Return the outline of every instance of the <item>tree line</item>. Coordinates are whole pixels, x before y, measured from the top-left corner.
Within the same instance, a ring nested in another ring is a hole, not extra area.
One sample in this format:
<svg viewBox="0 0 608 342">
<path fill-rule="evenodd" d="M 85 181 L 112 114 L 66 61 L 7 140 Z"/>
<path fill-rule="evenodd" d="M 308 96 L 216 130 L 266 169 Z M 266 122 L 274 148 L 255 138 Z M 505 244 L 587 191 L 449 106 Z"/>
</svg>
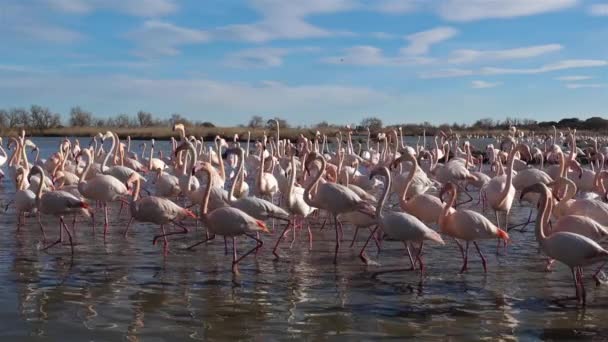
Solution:
<svg viewBox="0 0 608 342">
<path fill-rule="evenodd" d="M 28 108 L 20 108 L 0 109 L 0 128 L 8 129 L 25 128 L 31 130 L 43 131 L 47 129 L 67 127 L 108 127 L 129 128 L 152 127 L 168 127 L 179 122 L 187 126 L 216 127 L 213 123 L 206 121 L 192 121 L 177 113 L 172 114 L 169 118 L 161 119 L 148 112 L 142 110 L 133 115 L 123 113 L 110 117 L 99 117 L 79 106 L 71 108 L 65 124 L 60 114 L 52 112 L 49 108 L 38 105 L 33 105 Z M 385 128 L 394 128 L 401 127 L 409 134 L 420 134 L 423 130 L 432 135 L 438 130 L 477 131 L 505 130 L 512 126 L 527 130 L 546 130 L 555 126 L 560 129 L 567 128 L 573 128 L 592 131 L 608 130 L 608 120 L 601 117 L 593 117 L 583 120 L 576 118 L 565 118 L 558 121 L 540 121 L 509 117 L 503 120 L 497 120 L 490 118 L 482 118 L 469 125 L 456 123 L 450 124 L 433 125 L 428 122 L 413 124 L 393 125 L 385 127 L 381 119 L 375 116 L 370 116 L 357 123 L 350 123 L 349 127 L 354 130 L 363 132 L 368 129 L 374 134 Z M 345 125 L 336 125 L 324 121 L 305 127 L 300 126 L 294 127 L 285 119 L 276 116 L 266 119 L 260 115 L 253 115 L 247 123 L 237 126 L 255 129 L 273 129 L 278 121 L 280 128 L 313 129 L 323 130 L 334 129 L 343 129 Z"/>
</svg>

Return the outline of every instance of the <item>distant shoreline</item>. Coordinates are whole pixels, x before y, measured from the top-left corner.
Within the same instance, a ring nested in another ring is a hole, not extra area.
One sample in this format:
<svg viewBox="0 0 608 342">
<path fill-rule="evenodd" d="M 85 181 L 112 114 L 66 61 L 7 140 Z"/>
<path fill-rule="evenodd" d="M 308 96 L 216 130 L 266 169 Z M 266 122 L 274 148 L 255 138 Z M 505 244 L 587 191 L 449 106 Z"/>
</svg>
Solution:
<svg viewBox="0 0 608 342">
<path fill-rule="evenodd" d="M 109 130 L 117 133 L 122 140 L 128 136 L 136 140 L 148 140 L 153 138 L 157 140 L 169 140 L 173 137 L 177 138 L 179 134 L 168 127 L 137 127 L 127 128 L 105 127 L 63 127 L 42 130 L 30 129 L 26 130 L 26 135 L 41 137 L 92 137 L 100 133 L 104 133 Z M 186 126 L 186 132 L 188 136 L 192 135 L 200 139 L 201 137 L 206 141 L 211 141 L 218 135 L 224 139 L 232 141 L 235 134 L 238 134 L 238 141 L 247 142 L 248 131 L 251 135 L 251 141 L 261 140 L 264 133 L 270 138 L 276 136 L 276 129 L 251 128 L 247 127 L 218 127 Z M 324 127 L 322 128 L 280 128 L 280 135 L 281 139 L 297 140 L 301 134 L 310 139 L 314 138 L 317 131 L 327 136 L 330 141 L 334 140 L 340 130 L 344 139 L 346 139 L 348 130 L 346 127 Z M 506 130 L 496 129 L 489 130 L 465 130 L 453 131 L 463 137 L 480 136 L 494 137 L 506 134 Z M 404 126 L 403 136 L 422 136 L 422 128 L 412 129 Z M 357 131 L 352 134 L 354 141 L 364 141 L 367 137 L 367 131 Z M 20 129 L 4 129 L 1 135 L 6 136 L 17 135 Z M 429 128 L 426 132 L 426 137 L 433 137 L 439 128 Z M 542 129 L 536 134 L 553 134 L 552 129 Z M 389 127 L 378 130 L 387 133 L 396 128 Z M 376 140 L 377 133 L 371 133 L 371 139 Z M 594 135 L 598 134 L 589 132 Z"/>
</svg>

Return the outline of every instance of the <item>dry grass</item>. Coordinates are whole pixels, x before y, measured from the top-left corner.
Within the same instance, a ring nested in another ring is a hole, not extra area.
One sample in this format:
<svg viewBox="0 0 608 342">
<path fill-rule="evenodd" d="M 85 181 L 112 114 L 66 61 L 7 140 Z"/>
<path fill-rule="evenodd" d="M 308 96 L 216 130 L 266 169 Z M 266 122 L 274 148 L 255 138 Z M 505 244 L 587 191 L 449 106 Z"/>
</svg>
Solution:
<svg viewBox="0 0 608 342">
<path fill-rule="evenodd" d="M 177 133 L 172 131 L 171 127 L 141 127 L 127 128 L 105 127 L 63 127 L 43 130 L 28 130 L 26 135 L 39 136 L 62 137 L 91 137 L 99 133 L 104 133 L 109 130 L 116 132 L 122 138 L 129 136 L 133 139 L 148 139 L 167 140 L 173 137 L 177 137 Z M 250 131 L 252 140 L 258 140 L 262 138 L 264 133 L 272 137 L 276 134 L 275 130 L 241 127 L 214 127 L 188 126 L 186 130 L 187 135 L 192 135 L 198 138 L 203 137 L 206 141 L 213 140 L 217 135 L 230 140 L 237 134 L 241 141 L 245 141 Z M 302 129 L 292 128 L 280 128 L 281 137 L 295 141 L 302 134 L 309 139 L 314 137 L 317 130 L 331 138 L 335 137 L 339 128 L 330 127 L 326 128 L 306 128 Z M 506 130 L 475 130 L 470 129 L 456 132 L 462 136 L 498 136 L 506 134 Z M 403 134 L 409 136 L 417 136 L 422 135 L 422 129 L 404 128 Z M 3 129 L 1 133 L 4 136 L 18 135 L 18 130 Z M 355 140 L 361 140 L 366 136 L 367 132 L 356 132 Z M 433 136 L 438 129 L 429 127 L 426 131 L 427 136 Z M 536 134 L 553 134 L 553 130 L 536 131 Z M 579 131 L 579 136 L 589 133 L 596 135 L 597 133 Z M 384 132 L 389 133 L 392 129 L 386 128 Z M 346 127 L 341 130 L 346 133 Z"/>
</svg>

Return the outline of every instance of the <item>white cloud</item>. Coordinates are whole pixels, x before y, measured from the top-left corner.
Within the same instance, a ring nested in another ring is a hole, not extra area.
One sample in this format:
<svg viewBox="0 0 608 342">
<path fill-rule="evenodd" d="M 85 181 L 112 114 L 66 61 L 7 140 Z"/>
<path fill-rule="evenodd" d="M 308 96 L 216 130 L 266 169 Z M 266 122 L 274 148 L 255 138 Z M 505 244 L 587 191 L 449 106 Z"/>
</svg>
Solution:
<svg viewBox="0 0 608 342">
<path fill-rule="evenodd" d="M 599 4 L 594 4 L 589 7 L 589 12 L 591 15 L 598 16 L 608 16 L 608 3 L 597 3 Z"/>
<path fill-rule="evenodd" d="M 438 27 L 425 31 L 423 31 L 408 35 L 406 38 L 409 42 L 409 45 L 401 50 L 402 53 L 408 55 L 422 55 L 427 53 L 432 45 L 436 44 L 453 37 L 459 32 L 451 27 Z"/>
<path fill-rule="evenodd" d="M 20 77 L 4 77 L 0 74 L 0 101 L 7 106 L 21 105 L 22 101 L 31 101 L 25 94 L 37 93 L 37 101 L 60 111 L 67 111 L 72 104 L 65 100 L 73 98 L 73 94 L 79 94 L 78 103 L 84 107 L 104 107 L 104 112 L 96 115 L 112 114 L 122 112 L 134 113 L 141 109 L 167 115 L 176 111 L 198 120 L 218 120 L 217 124 L 233 125 L 248 120 L 251 115 L 257 113 L 276 113 L 287 118 L 301 118 L 300 123 L 309 123 L 325 120 L 330 114 L 333 121 L 349 122 L 354 114 L 362 115 L 395 100 L 396 95 L 389 95 L 367 87 L 348 86 L 336 84 L 323 84 L 291 85 L 270 81 L 260 83 L 228 82 L 201 78 L 185 79 L 164 79 L 140 78 L 125 76 L 111 76 L 71 77 L 44 74 L 44 76 Z"/>
<path fill-rule="evenodd" d="M 330 64 L 365 65 L 363 66 L 401 66 L 427 64 L 431 62 L 433 59 L 421 56 L 406 56 L 400 55 L 393 57 L 385 56 L 382 50 L 373 46 L 361 45 L 363 46 L 356 46 L 345 49 L 345 54 L 341 56 L 330 57 L 322 59 L 323 62 Z"/>
<path fill-rule="evenodd" d="M 302 52 L 312 52 L 320 50 L 314 47 L 284 48 L 264 47 L 262 48 L 254 48 L 242 50 L 229 54 L 225 63 L 227 66 L 239 68 L 254 68 L 277 67 L 282 65 L 284 57 L 290 54 Z"/>
<path fill-rule="evenodd" d="M 591 88 L 602 88 L 606 86 L 603 84 L 595 84 L 585 83 L 587 84 L 581 83 L 569 83 L 565 85 L 566 88 L 571 89 Z"/>
<path fill-rule="evenodd" d="M 207 32 L 199 30 L 180 27 L 170 23 L 156 20 L 147 20 L 141 28 L 127 34 L 127 37 L 135 42 L 137 47 L 134 53 L 139 56 L 146 57 L 156 55 L 176 55 L 180 53 L 177 47 L 184 45 L 207 42 L 211 39 Z"/>
<path fill-rule="evenodd" d="M 384 32 L 373 32 L 369 35 L 373 38 L 384 40 L 390 39 L 394 39 L 398 37 L 397 35 Z"/>
<path fill-rule="evenodd" d="M 559 77 L 556 77 L 555 80 L 564 81 L 579 81 L 592 79 L 594 77 L 588 76 L 563 76 Z"/>
<path fill-rule="evenodd" d="M 392 14 L 401 14 L 410 13 L 416 10 L 419 6 L 419 0 L 375 0 L 378 1 L 374 3 L 376 10 L 383 13 Z"/>
<path fill-rule="evenodd" d="M 24 25 L 18 24 L 12 27 L 13 31 L 19 34 L 22 34 L 36 40 L 46 41 L 52 43 L 71 43 L 79 41 L 83 39 L 84 35 L 79 32 L 50 24 L 40 23 L 31 25 L 27 24 Z"/>
<path fill-rule="evenodd" d="M 162 16 L 175 12 L 178 7 L 173 0 L 45 0 L 53 9 L 67 13 L 76 14 L 87 14 L 97 10 L 104 9 L 124 13 L 135 16 L 150 17 Z"/>
<path fill-rule="evenodd" d="M 450 55 L 448 62 L 457 64 L 464 63 L 470 63 L 479 61 L 496 60 L 501 60 L 522 59 L 534 57 L 553 52 L 560 51 L 563 47 L 558 44 L 547 44 L 543 45 L 529 46 L 517 48 L 500 50 L 482 50 L 462 49 L 453 51 Z"/>
<path fill-rule="evenodd" d="M 440 70 L 430 71 L 419 73 L 419 77 L 423 79 L 448 78 L 457 77 L 470 76 L 474 74 L 473 70 L 463 69 L 457 69 L 454 68 L 450 69 L 444 69 Z"/>
<path fill-rule="evenodd" d="M 580 1 L 576 0 L 442 0 L 437 10 L 440 16 L 447 20 L 460 22 L 464 22 L 484 19 L 497 18 L 509 18 L 533 15 L 561 10 L 575 6 Z"/>
<path fill-rule="evenodd" d="M 3 1 L 0 10 L 0 20 L 2 23 L 0 26 L 0 37 L 7 40 L 12 38 L 19 42 L 24 41 L 32 41 L 64 44 L 78 42 L 86 37 L 81 33 L 50 22 L 45 16 L 41 6 L 26 6 L 24 3 L 15 1 Z"/>
<path fill-rule="evenodd" d="M 252 8 L 262 16 L 261 20 L 250 24 L 240 24 L 230 25 L 218 28 L 215 33 L 221 38 L 226 39 L 259 43 L 279 39 L 298 39 L 327 37 L 339 35 L 353 35 L 349 32 L 331 31 L 314 25 L 306 21 L 306 17 L 313 15 L 329 14 L 354 9 L 359 5 L 353 0 L 295 0 L 291 1 L 277 0 L 251 0 Z"/>
<path fill-rule="evenodd" d="M 501 82 L 489 82 L 481 80 L 473 80 L 471 83 L 471 87 L 475 89 L 482 89 L 493 88 L 498 86 L 502 84 Z"/>
<path fill-rule="evenodd" d="M 560 70 L 577 68 L 600 67 L 608 65 L 608 60 L 580 60 L 564 60 L 554 63 L 543 65 L 537 68 L 521 69 L 498 68 L 492 67 L 483 68 L 480 74 L 489 75 L 512 74 L 536 74 Z"/>
</svg>

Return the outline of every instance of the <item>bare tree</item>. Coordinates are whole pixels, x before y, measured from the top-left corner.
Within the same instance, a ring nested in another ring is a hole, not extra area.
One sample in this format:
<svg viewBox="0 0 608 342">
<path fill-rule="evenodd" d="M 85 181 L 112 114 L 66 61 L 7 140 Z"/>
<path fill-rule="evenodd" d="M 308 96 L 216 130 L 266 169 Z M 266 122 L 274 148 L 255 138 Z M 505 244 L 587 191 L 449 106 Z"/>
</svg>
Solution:
<svg viewBox="0 0 608 342">
<path fill-rule="evenodd" d="M 70 118 L 69 120 L 70 126 L 81 127 L 86 127 L 91 126 L 93 118 L 91 113 L 84 110 L 78 106 L 71 108 L 70 113 Z"/>
<path fill-rule="evenodd" d="M 258 115 L 254 115 L 250 120 L 248 124 L 248 127 L 253 128 L 262 128 L 264 125 L 264 121 L 262 117 Z"/>
<path fill-rule="evenodd" d="M 122 113 L 115 117 L 114 122 L 115 125 L 121 128 L 125 128 L 132 127 L 136 126 L 135 122 L 136 121 L 127 114 Z"/>
<path fill-rule="evenodd" d="M 154 122 L 153 121 L 152 114 L 148 112 L 143 111 L 139 111 L 137 114 L 137 118 L 139 123 L 139 126 L 144 127 L 148 127 L 153 126 Z"/>
<path fill-rule="evenodd" d="M 60 125 L 60 119 L 58 114 L 54 114 L 47 108 L 36 105 L 32 105 L 30 109 L 31 117 L 31 127 L 35 129 L 42 130 L 55 127 Z"/>
<path fill-rule="evenodd" d="M 363 119 L 360 124 L 360 126 L 366 127 L 368 128 L 372 131 L 377 131 L 382 129 L 383 125 L 382 120 L 376 117 L 370 117 Z"/>
<path fill-rule="evenodd" d="M 273 129 L 275 125 L 275 119 L 279 124 L 281 129 L 284 128 L 289 128 L 290 126 L 287 120 L 280 118 L 276 117 L 272 119 L 267 121 L 266 125 L 267 129 Z"/>
<path fill-rule="evenodd" d="M 4 128 L 8 127 L 8 113 L 6 110 L 2 109 L 0 109 L 0 128 Z"/>
<path fill-rule="evenodd" d="M 186 126 L 191 126 L 191 122 L 185 118 L 180 114 L 176 113 L 172 114 L 170 119 L 169 120 L 170 125 L 172 126 L 179 123 L 183 124 Z"/>
</svg>

